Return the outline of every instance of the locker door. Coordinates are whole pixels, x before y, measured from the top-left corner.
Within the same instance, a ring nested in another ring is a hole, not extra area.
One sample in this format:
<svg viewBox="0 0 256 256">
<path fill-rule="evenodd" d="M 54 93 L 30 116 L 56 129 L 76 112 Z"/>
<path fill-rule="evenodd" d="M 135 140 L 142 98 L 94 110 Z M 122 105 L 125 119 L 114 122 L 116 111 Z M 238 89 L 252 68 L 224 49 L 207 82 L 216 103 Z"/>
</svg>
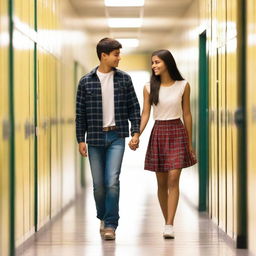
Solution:
<svg viewBox="0 0 256 256">
<path fill-rule="evenodd" d="M 38 213 L 37 222 L 38 220 L 37 226 L 39 230 L 50 218 L 50 152 L 49 119 L 49 115 L 48 111 L 49 103 L 48 96 L 49 98 L 49 83 L 47 69 L 48 65 L 47 58 L 47 52 L 38 46 L 37 57 L 38 55 L 38 91 L 37 100 L 38 132 L 37 137 L 38 143 L 37 156 L 38 160 L 37 175 L 37 185 L 38 183 L 37 194 L 38 198 L 37 199 L 38 204 L 37 207 Z"/>
<path fill-rule="evenodd" d="M 51 131 L 51 169 L 51 217 L 57 214 L 61 208 L 61 172 L 59 154 L 59 146 L 60 142 L 58 136 L 58 125 L 57 120 L 58 122 L 57 88 L 58 79 L 57 78 L 57 60 L 53 57 L 51 57 L 50 72 L 51 72 L 50 91 L 51 89 L 50 98 L 50 104 L 51 108 L 50 112 L 51 118 L 50 116 L 51 123 L 50 127 Z"/>
<path fill-rule="evenodd" d="M 34 233 L 35 231 L 35 172 L 36 168 L 35 163 L 36 165 L 35 153 L 36 155 L 35 146 L 35 141 L 36 137 L 35 130 L 36 125 L 35 120 L 35 60 L 34 56 L 35 52 L 35 43 L 31 41 L 31 48 L 29 52 L 29 115 L 28 120 L 29 138 L 29 175 L 28 179 L 29 183 L 29 187 L 28 196 L 30 204 L 29 205 L 29 212 L 28 210 L 29 219 L 27 229 L 31 232 L 29 233 Z"/>
<path fill-rule="evenodd" d="M 227 1 L 227 73 L 226 71 L 227 81 L 227 233 L 231 238 L 235 239 L 236 227 L 236 218 L 237 206 L 236 208 L 237 194 L 236 178 L 237 170 L 236 159 L 237 151 L 237 137 L 236 128 L 234 122 L 234 113 L 236 108 L 237 102 L 236 96 L 237 86 L 237 77 L 233 74 L 236 74 L 237 70 L 237 33 L 236 29 L 237 15 L 237 0 Z"/>
<path fill-rule="evenodd" d="M 81 189 L 85 187 L 86 178 L 85 177 L 85 172 L 86 160 L 83 156 L 82 158 L 78 150 L 78 145 L 76 148 L 75 146 L 76 165 L 76 194 L 77 194 L 81 193 Z M 76 62 L 74 64 L 74 95 L 76 95 L 77 87 L 78 83 L 80 79 L 85 73 L 84 69 L 80 63 Z"/>
<path fill-rule="evenodd" d="M 236 96 L 237 86 L 237 80 L 235 75 L 237 68 L 236 64 L 237 58 L 236 49 L 237 51 L 236 42 L 236 37 L 227 43 L 227 70 L 226 74 L 227 78 L 227 135 L 226 139 L 227 155 L 226 163 L 227 171 L 227 232 L 230 237 L 235 238 L 236 212 L 236 199 L 237 201 L 236 180 L 237 167 L 236 163 L 237 147 L 237 137 L 236 128 L 234 122 L 234 113 L 236 108 L 237 102 Z"/>
<path fill-rule="evenodd" d="M 34 133 L 32 132 L 33 120 L 31 117 L 34 113 L 33 109 L 34 105 L 31 106 L 31 91 L 34 87 L 31 76 L 33 76 L 33 60 L 31 60 L 31 54 L 33 54 L 34 44 L 31 40 L 18 30 L 14 30 L 14 37 L 15 42 L 14 47 L 14 86 L 15 134 L 15 197 L 16 215 L 15 219 L 16 231 L 16 246 L 18 246 L 34 232 L 34 217 L 33 213 L 34 207 L 34 181 L 33 177 L 34 173 L 34 144 L 33 146 Z"/>
<path fill-rule="evenodd" d="M 28 145 L 25 139 L 25 118 L 28 99 L 26 93 L 27 89 L 27 85 L 25 81 L 27 78 L 25 72 L 25 40 L 23 34 L 16 30 L 14 36 L 14 42 L 18 42 L 14 46 L 14 98 L 15 134 L 15 210 L 15 235 L 16 247 L 20 245 L 24 240 L 24 174 L 25 172 L 28 153 Z M 25 79 L 23 78 L 25 75 Z"/>
<path fill-rule="evenodd" d="M 218 83 L 218 50 L 217 45 L 218 39 L 217 35 L 218 35 L 217 17 L 218 11 L 217 0 L 212 0 L 212 18 L 211 29 L 210 50 L 211 54 L 210 55 L 210 63 L 211 67 L 210 80 L 210 105 L 211 111 L 210 134 L 210 150 L 209 154 L 210 158 L 210 166 L 209 171 L 211 191 L 211 216 L 214 222 L 218 225 L 219 213 L 219 192 L 218 165 L 219 161 L 218 156 L 219 158 L 218 149 L 219 145 L 218 136 L 218 121 L 219 123 L 218 114 L 218 88 L 219 90 Z"/>
<path fill-rule="evenodd" d="M 225 69 L 226 65 L 225 46 L 223 46 L 218 48 L 218 167 L 219 175 L 218 173 L 219 185 L 219 226 L 226 232 L 226 196 L 227 198 L 226 191 L 226 121 L 225 123 L 226 117 L 226 71 Z"/>
<path fill-rule="evenodd" d="M 210 150 L 209 154 L 210 160 L 209 177 L 209 181 L 211 189 L 210 199 L 211 203 L 211 210 L 210 215 L 215 223 L 218 224 L 218 209 L 219 205 L 218 190 L 218 141 L 218 133 L 217 126 L 218 122 L 217 101 L 218 91 L 217 70 L 218 64 L 217 53 L 216 48 L 212 47 L 210 57 L 210 111 L 211 115 L 210 124 Z"/>
<path fill-rule="evenodd" d="M 9 162 L 10 158 L 10 128 L 9 105 L 9 79 L 8 44 L 2 39 L 7 37 L 7 42 L 9 38 L 8 27 L 8 10 L 7 1 L 0 1 L 0 66 L 0 256 L 9 255 L 10 239 L 10 182 L 9 178 L 10 168 Z"/>
<path fill-rule="evenodd" d="M 256 34 L 256 4 L 254 0 L 248 0 L 247 3 L 247 32 L 248 30 L 247 39 L 247 100 L 247 160 L 248 174 L 247 179 L 248 211 L 248 247 L 255 255 L 256 251 L 256 237 L 255 233 L 256 227 L 256 203 L 255 199 L 256 189 L 256 145 L 255 141 L 256 127 L 256 99 L 255 74 L 256 52 L 255 36 Z"/>
</svg>

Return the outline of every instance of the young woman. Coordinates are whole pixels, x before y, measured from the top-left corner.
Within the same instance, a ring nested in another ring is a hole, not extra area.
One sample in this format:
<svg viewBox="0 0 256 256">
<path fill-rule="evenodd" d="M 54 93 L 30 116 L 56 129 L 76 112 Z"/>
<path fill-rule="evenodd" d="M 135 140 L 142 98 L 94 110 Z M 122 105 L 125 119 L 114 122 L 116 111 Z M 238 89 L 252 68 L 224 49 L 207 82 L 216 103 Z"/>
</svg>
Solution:
<svg viewBox="0 0 256 256">
<path fill-rule="evenodd" d="M 190 85 L 181 75 L 177 67 L 174 59 L 171 53 L 167 50 L 159 50 L 152 53 L 152 74 L 150 84 L 144 86 L 144 97 L 143 110 L 141 118 L 140 131 L 140 136 L 147 125 L 150 116 L 151 106 L 153 106 L 153 115 L 155 122 L 149 141 L 145 159 L 145 170 L 154 171 L 156 175 L 158 187 L 158 197 L 160 205 L 165 221 L 164 231 L 163 234 L 164 238 L 174 238 L 174 231 L 173 227 L 174 219 L 179 197 L 179 180 L 182 168 L 193 166 L 196 162 L 194 151 L 192 147 L 192 118 L 190 110 Z M 138 147 L 138 142 L 132 139 L 129 143 L 130 148 L 134 150 Z M 183 123 L 181 120 L 183 117 Z"/>
</svg>

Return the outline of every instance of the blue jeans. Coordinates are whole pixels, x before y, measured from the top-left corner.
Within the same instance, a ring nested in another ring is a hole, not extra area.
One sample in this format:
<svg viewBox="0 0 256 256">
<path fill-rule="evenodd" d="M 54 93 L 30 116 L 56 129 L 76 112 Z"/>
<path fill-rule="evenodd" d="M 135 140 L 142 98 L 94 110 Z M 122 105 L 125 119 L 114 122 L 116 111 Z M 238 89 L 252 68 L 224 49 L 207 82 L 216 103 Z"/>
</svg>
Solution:
<svg viewBox="0 0 256 256">
<path fill-rule="evenodd" d="M 120 185 L 119 178 L 121 170 L 121 166 L 124 152 L 125 148 L 125 138 L 120 138 L 116 131 L 109 131 L 105 133 L 105 146 L 93 146 L 89 144 L 88 147 L 89 158 L 91 170 L 93 181 L 93 185 L 94 197 L 96 205 L 97 212 L 97 216 L 100 220 L 104 220 L 105 227 L 110 227 L 115 229 L 118 225 L 119 215 L 119 197 Z"/>
</svg>

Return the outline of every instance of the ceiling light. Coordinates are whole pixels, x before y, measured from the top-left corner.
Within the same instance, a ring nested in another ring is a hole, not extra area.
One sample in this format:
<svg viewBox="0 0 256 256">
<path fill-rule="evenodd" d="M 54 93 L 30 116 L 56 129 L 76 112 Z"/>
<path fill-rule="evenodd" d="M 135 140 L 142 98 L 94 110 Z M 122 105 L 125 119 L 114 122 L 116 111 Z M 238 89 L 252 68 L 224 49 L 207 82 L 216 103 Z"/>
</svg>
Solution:
<svg viewBox="0 0 256 256">
<path fill-rule="evenodd" d="M 118 41 L 122 44 L 123 48 L 129 48 L 138 47 L 139 45 L 139 40 L 135 38 L 120 38 L 116 39 Z"/>
<path fill-rule="evenodd" d="M 108 22 L 109 27 L 116 28 L 121 27 L 125 28 L 132 27 L 141 27 L 142 25 L 142 19 L 138 18 L 110 18 L 109 17 Z"/>
<path fill-rule="evenodd" d="M 125 6 L 144 6 L 144 0 L 105 0 L 105 6 L 117 7 L 122 6 L 122 7 Z"/>
</svg>

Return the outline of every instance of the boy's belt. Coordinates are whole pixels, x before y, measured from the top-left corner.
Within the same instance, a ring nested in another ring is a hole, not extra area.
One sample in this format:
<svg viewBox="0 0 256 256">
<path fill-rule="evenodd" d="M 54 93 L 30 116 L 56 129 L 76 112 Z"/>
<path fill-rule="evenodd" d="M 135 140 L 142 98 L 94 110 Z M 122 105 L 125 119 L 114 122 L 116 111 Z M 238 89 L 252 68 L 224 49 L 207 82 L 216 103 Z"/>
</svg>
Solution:
<svg viewBox="0 0 256 256">
<path fill-rule="evenodd" d="M 107 127 L 103 127 L 103 131 L 110 131 L 115 130 L 118 128 L 115 126 L 109 126 Z"/>
</svg>

